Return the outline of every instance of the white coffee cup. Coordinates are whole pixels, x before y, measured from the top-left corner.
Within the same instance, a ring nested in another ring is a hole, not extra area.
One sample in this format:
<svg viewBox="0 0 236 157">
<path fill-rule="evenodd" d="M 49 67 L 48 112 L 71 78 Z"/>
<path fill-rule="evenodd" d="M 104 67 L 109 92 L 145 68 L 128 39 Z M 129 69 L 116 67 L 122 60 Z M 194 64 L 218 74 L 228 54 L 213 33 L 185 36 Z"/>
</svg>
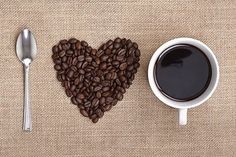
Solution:
<svg viewBox="0 0 236 157">
<path fill-rule="evenodd" d="M 216 58 L 214 54 L 210 48 L 200 41 L 190 38 L 177 38 L 167 42 L 157 49 L 155 53 L 153 55 L 149 63 L 148 70 L 148 78 L 150 86 L 152 90 L 156 97 L 158 97 L 162 102 L 171 107 L 175 108 L 179 110 L 179 125 L 186 125 L 187 123 L 187 109 L 191 108 L 196 107 L 202 104 L 211 97 L 217 86 L 219 79 L 219 66 Z M 212 74 L 210 82 L 206 90 L 198 97 L 194 99 L 187 101 L 176 101 L 172 99 L 169 98 L 162 93 L 157 86 L 155 81 L 154 72 L 155 65 L 158 58 L 166 49 L 173 46 L 179 44 L 186 44 L 194 46 L 200 49 L 208 58 L 210 62 L 212 71 Z"/>
</svg>

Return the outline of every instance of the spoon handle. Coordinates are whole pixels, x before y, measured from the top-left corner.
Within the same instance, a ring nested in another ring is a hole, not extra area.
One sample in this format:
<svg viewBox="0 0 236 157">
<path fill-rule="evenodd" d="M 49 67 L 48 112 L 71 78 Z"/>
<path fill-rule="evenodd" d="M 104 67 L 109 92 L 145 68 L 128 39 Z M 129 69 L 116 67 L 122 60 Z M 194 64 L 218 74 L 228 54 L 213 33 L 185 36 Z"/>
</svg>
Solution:
<svg viewBox="0 0 236 157">
<path fill-rule="evenodd" d="M 25 131 L 29 131 L 29 133 L 32 129 L 31 114 L 31 109 L 29 99 L 29 65 L 24 65 L 24 114 L 23 129 Z"/>
</svg>

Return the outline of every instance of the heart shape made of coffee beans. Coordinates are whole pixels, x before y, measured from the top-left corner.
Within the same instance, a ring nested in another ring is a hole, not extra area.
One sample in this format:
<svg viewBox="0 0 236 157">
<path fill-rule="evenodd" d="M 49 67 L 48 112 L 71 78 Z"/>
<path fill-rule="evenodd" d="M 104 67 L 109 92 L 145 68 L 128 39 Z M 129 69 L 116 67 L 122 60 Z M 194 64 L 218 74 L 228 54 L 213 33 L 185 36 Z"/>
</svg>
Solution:
<svg viewBox="0 0 236 157">
<path fill-rule="evenodd" d="M 57 78 L 65 89 L 66 95 L 71 98 L 72 103 L 78 106 L 82 115 L 91 119 L 93 123 L 98 122 L 99 118 L 103 117 L 105 111 L 109 111 L 112 107 L 116 105 L 118 101 L 122 100 L 127 88 L 129 88 L 133 81 L 139 67 L 140 53 L 137 43 L 133 42 L 129 39 L 116 38 L 115 40 L 110 40 L 100 46 L 97 50 L 88 45 L 88 43 L 84 41 L 80 41 L 74 38 L 67 40 L 62 40 L 52 48 L 53 55 L 52 56 L 53 62 L 55 63 L 54 68 L 57 72 Z"/>
</svg>

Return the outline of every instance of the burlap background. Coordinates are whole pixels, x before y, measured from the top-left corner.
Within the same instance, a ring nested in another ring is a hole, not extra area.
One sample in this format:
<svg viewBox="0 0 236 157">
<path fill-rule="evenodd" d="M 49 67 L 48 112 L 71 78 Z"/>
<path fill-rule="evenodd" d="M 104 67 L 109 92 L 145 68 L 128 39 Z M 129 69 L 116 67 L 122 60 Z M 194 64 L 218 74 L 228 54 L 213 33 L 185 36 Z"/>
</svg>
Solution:
<svg viewBox="0 0 236 157">
<path fill-rule="evenodd" d="M 130 1 L 120 0 L 107 1 L 87 0 L 82 1 L 62 0 L 53 1 L 39 0 L 9 1 L 0 1 L 0 137 L 0 156 L 98 156 L 102 157 L 109 156 L 203 156 L 236 156 L 236 15 L 236 0 L 231 0 L 142 0 L 134 0 Z M 56 79 L 51 58 L 51 47 L 63 38 L 74 37 L 88 41 L 91 45 L 97 48 L 102 42 L 118 36 L 129 38 L 138 43 L 142 52 L 141 65 L 133 85 L 127 92 L 123 101 L 119 103 L 96 124 L 92 124 L 88 119 L 81 116 L 76 106 L 72 105 Z M 192 37 L 200 40 L 207 44 L 215 53 L 219 61 L 221 74 L 219 86 L 210 100 L 202 106 L 189 110 L 189 124 L 184 127 L 179 127 L 177 123 L 177 111 L 164 105 L 152 93 L 147 82 L 147 65 L 152 54 L 162 43 L 174 38 L 183 36 Z M 31 86 L 31 99 L 33 118 L 33 133 L 22 133 L 23 85 L 22 66 L 15 54 L 15 39 L 20 30 L 25 27 L 30 28 L 36 36 L 38 49 L 37 59 L 32 63 L 30 76 Z"/>
</svg>

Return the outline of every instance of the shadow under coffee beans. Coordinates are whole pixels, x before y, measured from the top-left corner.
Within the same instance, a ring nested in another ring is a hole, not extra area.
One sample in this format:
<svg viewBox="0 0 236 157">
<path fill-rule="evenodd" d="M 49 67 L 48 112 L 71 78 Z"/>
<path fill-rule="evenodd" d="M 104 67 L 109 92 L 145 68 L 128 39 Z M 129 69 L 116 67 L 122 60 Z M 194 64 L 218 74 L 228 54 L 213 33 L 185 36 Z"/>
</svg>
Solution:
<svg viewBox="0 0 236 157">
<path fill-rule="evenodd" d="M 53 55 L 52 56 L 53 62 L 55 63 L 54 68 L 57 72 L 57 78 L 65 89 L 66 95 L 71 98 L 71 102 L 80 108 L 80 112 L 83 116 L 88 117 L 95 123 L 98 122 L 99 118 L 103 117 L 105 111 L 109 111 L 118 101 L 123 99 L 123 95 L 132 83 L 139 67 L 140 53 L 137 43 L 133 42 L 129 39 L 122 39 L 118 37 L 114 40 L 110 40 L 100 46 L 98 50 L 92 48 L 87 42 L 78 40 L 74 38 L 67 40 L 62 40 L 52 48 Z"/>
</svg>

